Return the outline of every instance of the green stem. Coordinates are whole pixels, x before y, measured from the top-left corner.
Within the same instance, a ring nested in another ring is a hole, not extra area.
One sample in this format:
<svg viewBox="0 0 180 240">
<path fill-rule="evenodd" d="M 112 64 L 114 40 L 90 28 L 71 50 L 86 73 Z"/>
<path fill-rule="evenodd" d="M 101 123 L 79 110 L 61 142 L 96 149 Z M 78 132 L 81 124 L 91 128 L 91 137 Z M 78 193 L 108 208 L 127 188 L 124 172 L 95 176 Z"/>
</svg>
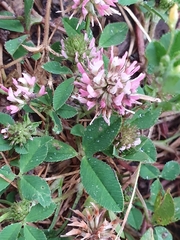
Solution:
<svg viewBox="0 0 180 240">
<path fill-rule="evenodd" d="M 0 217 L 0 222 L 2 222 L 7 219 L 8 219 L 8 218 L 10 214 L 10 212 L 8 212 L 4 214 Z"/>
<path fill-rule="evenodd" d="M 88 13 L 86 20 L 86 22 L 85 29 L 87 33 L 88 33 L 90 29 L 90 18 Z"/>
<path fill-rule="evenodd" d="M 51 231 L 54 227 L 58 219 L 59 212 L 61 208 L 62 203 L 61 199 L 58 204 L 57 202 L 57 206 L 53 219 L 49 228 L 48 231 Z M 64 179 L 63 176 L 60 180 L 59 178 L 59 182 L 58 186 L 59 184 L 58 191 L 58 196 L 61 197 L 62 200 L 62 187 Z"/>
<path fill-rule="evenodd" d="M 171 30 L 171 37 L 169 46 L 167 51 L 167 55 L 169 55 L 170 51 L 174 41 L 175 34 L 175 30 L 173 30 L 175 29 Z"/>
<path fill-rule="evenodd" d="M 12 206 L 10 205 L 14 204 L 6 200 L 0 199 L 0 203 L 6 204 Z M 2 210 L 1 208 L 0 211 Z"/>
</svg>

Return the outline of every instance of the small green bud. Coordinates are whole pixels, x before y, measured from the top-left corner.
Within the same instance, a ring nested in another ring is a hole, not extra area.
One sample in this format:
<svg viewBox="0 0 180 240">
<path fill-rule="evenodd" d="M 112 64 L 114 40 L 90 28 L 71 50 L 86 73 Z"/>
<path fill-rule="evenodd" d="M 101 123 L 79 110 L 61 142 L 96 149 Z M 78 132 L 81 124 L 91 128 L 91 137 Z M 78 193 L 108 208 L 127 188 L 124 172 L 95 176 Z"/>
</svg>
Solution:
<svg viewBox="0 0 180 240">
<path fill-rule="evenodd" d="M 83 34 L 76 34 L 78 35 L 68 37 L 64 42 L 65 47 L 65 51 L 67 55 L 69 60 L 72 62 L 74 62 L 74 60 L 76 57 L 76 55 L 78 55 L 78 59 L 81 61 L 83 57 L 83 54 L 87 52 L 87 43 L 84 39 L 84 38 Z"/>
<path fill-rule="evenodd" d="M 27 200 L 21 200 L 23 201 L 13 203 L 11 207 L 9 209 L 9 220 L 13 220 L 14 222 L 18 222 L 24 220 L 24 219 L 28 214 L 30 212 L 31 206 L 30 202 Z"/>
</svg>

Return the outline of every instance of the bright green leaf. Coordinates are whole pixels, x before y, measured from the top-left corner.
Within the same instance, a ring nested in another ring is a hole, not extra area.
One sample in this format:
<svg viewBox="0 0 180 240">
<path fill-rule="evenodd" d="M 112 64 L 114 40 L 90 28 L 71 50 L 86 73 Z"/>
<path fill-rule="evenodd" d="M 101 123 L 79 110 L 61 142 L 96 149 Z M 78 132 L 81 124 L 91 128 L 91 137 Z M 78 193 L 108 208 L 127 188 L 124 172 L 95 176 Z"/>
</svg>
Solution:
<svg viewBox="0 0 180 240">
<path fill-rule="evenodd" d="M 37 176 L 29 175 L 23 175 L 20 180 L 19 184 L 21 193 L 23 197 L 24 198 L 31 201 L 36 201 L 42 205 L 44 207 L 46 207 L 50 205 L 52 201 L 51 198 L 51 193 L 48 185 L 44 180 Z"/>
<path fill-rule="evenodd" d="M 170 161 L 168 162 L 167 162 L 164 166 L 163 170 L 161 174 L 161 177 L 167 180 L 174 180 L 180 173 L 180 164 L 176 161 Z"/>
<path fill-rule="evenodd" d="M 18 236 L 21 229 L 22 225 L 21 223 L 13 223 L 15 224 L 11 224 L 3 228 L 3 229 L 0 233 L 0 239 L 5 240 L 16 240 Z"/>
<path fill-rule="evenodd" d="M 66 160 L 74 157 L 78 154 L 77 153 L 70 145 L 65 143 L 58 140 L 52 140 L 48 145 L 48 153 L 45 160 L 47 162 L 56 162 Z"/>
<path fill-rule="evenodd" d="M 152 141 L 148 138 L 144 136 L 141 136 L 141 144 L 132 149 L 123 152 L 122 156 L 122 159 L 130 161 L 136 161 L 146 163 L 154 163 L 156 161 L 157 155 L 156 149 Z"/>
<path fill-rule="evenodd" d="M 93 123 L 86 128 L 84 134 L 82 142 L 84 150 L 86 154 L 87 155 L 91 155 L 96 152 L 104 150 L 111 144 L 118 133 L 120 129 L 121 123 L 121 118 L 118 116 L 111 116 L 110 123 L 111 123 L 109 127 L 102 117 L 100 118 L 95 119 Z"/>
<path fill-rule="evenodd" d="M 25 225 L 23 231 L 24 229 L 24 239 L 31 240 L 47 240 L 46 236 L 45 235 L 42 230 L 39 229 L 28 225 Z"/>
<path fill-rule="evenodd" d="M 56 204 L 55 203 L 51 203 L 49 206 L 45 207 L 44 207 L 39 204 L 36 205 L 32 207 L 29 213 L 26 217 L 26 222 L 34 222 L 41 221 L 51 216 L 53 213 L 56 207 Z"/>
<path fill-rule="evenodd" d="M 143 216 L 140 210 L 136 208 L 133 207 L 130 212 L 128 218 L 127 223 L 131 226 L 137 230 L 140 230 L 143 220 Z"/>
<path fill-rule="evenodd" d="M 73 84 L 74 80 L 73 78 L 70 78 L 66 80 L 59 85 L 56 89 L 54 93 L 53 102 L 53 106 L 55 110 L 57 110 L 61 108 L 67 100 L 71 94 L 73 90 L 74 86 Z"/>
<path fill-rule="evenodd" d="M 141 164 L 140 176 L 144 179 L 148 180 L 153 179 L 159 177 L 160 173 L 159 169 L 152 165 L 148 164 L 143 164 L 142 166 Z"/>
<path fill-rule="evenodd" d="M 53 61 L 48 61 L 50 62 L 45 62 L 47 63 L 43 64 L 42 68 L 47 71 L 54 74 L 70 74 L 72 73 L 70 69 L 68 67 L 64 66 L 62 66 L 59 62 Z"/>
<path fill-rule="evenodd" d="M 12 172 L 10 167 L 6 165 L 5 165 L 1 167 L 0 170 L 0 174 L 9 180 L 10 182 L 14 180 L 16 175 Z M 9 185 L 10 185 L 10 183 L 6 181 L 0 176 L 0 192 L 4 189 Z"/>
<path fill-rule="evenodd" d="M 112 211 L 117 212 L 121 212 L 123 209 L 124 201 L 122 192 L 120 184 L 114 171 L 105 163 L 95 158 L 88 158 L 84 157 L 81 162 L 81 166 L 80 173 L 82 182 L 84 187 L 90 196 L 99 204 L 105 208 Z"/>
<path fill-rule="evenodd" d="M 158 195 L 157 196 L 155 203 L 154 213 L 152 218 L 153 222 L 157 223 L 158 225 L 162 225 L 162 226 L 170 224 L 173 220 L 173 219 L 175 212 L 175 208 L 173 199 L 170 193 L 168 192 L 166 192 L 164 196 Z"/>
<path fill-rule="evenodd" d="M 115 45 L 117 45 L 121 43 L 125 40 L 127 34 L 128 28 L 126 23 L 122 22 L 118 22 L 114 23 L 110 23 L 104 28 L 102 33 L 101 34 L 99 41 L 99 47 L 103 47 L 104 48 L 109 47 Z"/>
</svg>

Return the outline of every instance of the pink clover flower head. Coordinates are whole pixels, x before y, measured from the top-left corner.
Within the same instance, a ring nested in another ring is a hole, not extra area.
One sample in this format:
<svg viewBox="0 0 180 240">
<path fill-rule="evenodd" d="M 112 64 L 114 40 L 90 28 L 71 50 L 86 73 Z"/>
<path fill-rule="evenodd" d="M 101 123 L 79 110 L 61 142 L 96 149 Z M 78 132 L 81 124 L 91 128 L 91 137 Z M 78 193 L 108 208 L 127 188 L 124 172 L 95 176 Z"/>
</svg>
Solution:
<svg viewBox="0 0 180 240">
<path fill-rule="evenodd" d="M 74 10 L 71 16 L 69 17 L 72 18 L 76 13 L 80 12 L 81 14 L 77 28 L 81 23 L 84 19 L 85 20 L 87 15 L 89 15 L 92 25 L 93 27 L 94 25 L 94 21 L 97 21 L 101 29 L 101 25 L 97 17 L 97 15 L 104 16 L 108 16 L 113 14 L 117 14 L 120 15 L 120 14 L 117 10 L 113 8 L 113 7 L 117 6 L 114 4 L 118 2 L 118 0 L 73 0 L 74 2 L 73 6 L 72 4 L 72 9 Z"/>
<path fill-rule="evenodd" d="M 101 114 L 108 125 L 110 125 L 110 118 L 113 111 L 118 112 L 121 116 L 129 112 L 132 113 L 134 112 L 129 109 L 135 104 L 140 104 L 137 100 L 141 99 L 142 95 L 137 93 L 137 89 L 140 85 L 141 81 L 145 78 L 145 73 L 141 73 L 134 78 L 134 74 L 140 69 L 136 62 L 130 63 L 127 59 L 127 53 L 121 58 L 114 56 L 113 49 L 111 51 L 111 55 L 107 71 L 106 70 L 102 59 L 102 55 L 99 57 L 91 60 L 88 65 L 87 69 L 80 63 L 77 64 L 78 69 L 81 74 L 79 81 L 75 81 L 74 83 L 77 88 L 77 91 L 73 97 L 78 100 L 82 103 L 87 105 L 88 110 L 95 106 L 96 112 L 94 119 Z"/>
<path fill-rule="evenodd" d="M 14 92 L 13 89 L 11 87 L 7 88 L 2 85 L 0 86 L 3 91 L 7 93 L 7 100 L 8 100 L 14 104 L 6 107 L 8 111 L 10 111 L 12 115 L 13 114 L 17 112 L 21 109 L 22 109 L 25 104 L 31 100 L 37 97 L 39 97 L 47 93 L 45 91 L 45 86 L 42 86 L 39 91 L 38 93 L 34 93 L 34 89 L 36 82 L 36 78 L 29 75 L 25 73 L 23 73 L 23 77 L 18 78 L 17 80 L 15 79 L 13 79 L 13 83 L 16 89 Z"/>
</svg>

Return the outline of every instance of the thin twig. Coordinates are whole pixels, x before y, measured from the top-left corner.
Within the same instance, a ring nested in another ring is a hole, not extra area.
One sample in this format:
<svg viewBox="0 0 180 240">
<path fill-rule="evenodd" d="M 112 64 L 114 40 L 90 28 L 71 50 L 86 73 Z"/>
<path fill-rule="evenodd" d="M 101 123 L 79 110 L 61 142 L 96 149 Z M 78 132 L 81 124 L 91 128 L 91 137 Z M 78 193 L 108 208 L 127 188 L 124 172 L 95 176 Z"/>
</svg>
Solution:
<svg viewBox="0 0 180 240">
<path fill-rule="evenodd" d="M 151 42 L 151 38 L 150 37 L 143 27 L 140 22 L 134 14 L 128 7 L 124 6 L 124 8 L 130 15 L 135 22 L 139 27 L 146 37 L 149 42 Z"/>
<path fill-rule="evenodd" d="M 73 175 L 80 172 L 78 171 L 80 170 L 78 170 L 68 173 L 62 174 L 57 176 L 46 178 L 42 178 L 46 181 L 49 181 L 58 179 L 66 176 Z"/>
<path fill-rule="evenodd" d="M 119 231 L 115 240 L 119 239 L 118 238 L 119 235 L 120 237 L 123 231 L 129 215 L 130 211 L 131 210 L 133 201 L 135 196 L 137 185 L 140 172 L 141 164 L 140 162 L 139 165 L 137 169 L 136 174 L 135 180 L 134 187 L 130 201 L 125 215 L 120 231 Z"/>
</svg>

